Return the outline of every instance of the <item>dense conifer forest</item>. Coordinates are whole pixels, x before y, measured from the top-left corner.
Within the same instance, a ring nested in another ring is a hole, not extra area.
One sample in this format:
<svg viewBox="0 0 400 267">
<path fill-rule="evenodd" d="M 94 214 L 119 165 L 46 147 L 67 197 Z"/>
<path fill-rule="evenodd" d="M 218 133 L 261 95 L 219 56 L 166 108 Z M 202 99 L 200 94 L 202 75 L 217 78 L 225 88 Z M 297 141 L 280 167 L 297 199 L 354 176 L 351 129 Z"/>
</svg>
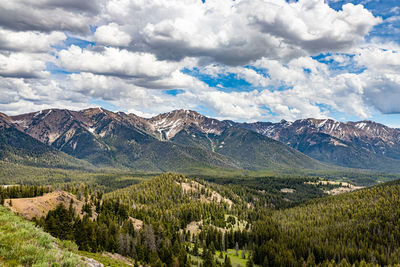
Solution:
<svg viewBox="0 0 400 267">
<path fill-rule="evenodd" d="M 400 203 L 400 182 L 395 181 L 337 196 L 324 196 L 323 192 L 334 185 L 323 185 L 315 178 L 298 177 L 283 181 L 271 179 L 265 185 L 256 178 L 231 184 L 218 184 L 175 174 L 164 174 L 125 188 L 106 193 L 99 189 L 86 185 L 67 185 L 62 188 L 76 195 L 84 204 L 81 212 L 75 211 L 72 201 L 69 206 L 60 205 L 45 216 L 35 219 L 37 225 L 57 238 L 74 241 L 80 250 L 96 253 L 105 251 L 119 254 L 133 259 L 136 264 L 146 264 L 152 266 L 232 266 L 236 264 L 243 266 L 383 266 L 400 264 L 400 235 L 398 207 Z M 39 196 L 53 189 L 48 187 L 26 186 L 1 188 L 0 194 L 6 198 L 30 197 Z M 282 200 L 283 196 L 289 197 L 290 193 L 278 195 L 279 188 L 296 188 L 308 196 L 296 202 L 296 198 Z M 304 190 L 303 184 L 314 185 Z"/>
</svg>

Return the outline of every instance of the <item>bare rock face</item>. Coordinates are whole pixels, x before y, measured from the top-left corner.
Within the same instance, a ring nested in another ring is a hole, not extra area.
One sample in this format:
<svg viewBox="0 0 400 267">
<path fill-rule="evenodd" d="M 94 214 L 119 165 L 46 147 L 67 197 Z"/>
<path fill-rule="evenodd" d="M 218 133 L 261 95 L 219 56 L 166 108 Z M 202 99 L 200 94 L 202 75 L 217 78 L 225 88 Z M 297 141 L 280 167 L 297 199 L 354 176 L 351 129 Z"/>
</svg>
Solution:
<svg viewBox="0 0 400 267">
<path fill-rule="evenodd" d="M 69 131 L 69 132 L 76 131 L 77 128 L 81 126 L 82 122 L 81 118 L 76 116 L 80 115 L 73 111 L 66 110 L 52 109 L 48 109 L 50 110 L 45 110 L 34 113 L 30 113 L 11 117 L 13 123 L 19 126 L 26 133 L 38 140 L 46 144 L 50 145 L 56 140 L 63 134 Z"/>
</svg>

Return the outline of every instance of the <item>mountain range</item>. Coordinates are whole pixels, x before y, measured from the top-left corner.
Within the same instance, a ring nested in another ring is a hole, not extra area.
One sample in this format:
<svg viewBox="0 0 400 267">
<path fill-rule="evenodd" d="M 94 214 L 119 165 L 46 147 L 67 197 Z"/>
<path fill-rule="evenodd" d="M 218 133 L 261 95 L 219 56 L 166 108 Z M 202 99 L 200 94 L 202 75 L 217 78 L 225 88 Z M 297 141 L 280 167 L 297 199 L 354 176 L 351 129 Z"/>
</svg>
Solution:
<svg viewBox="0 0 400 267">
<path fill-rule="evenodd" d="M 282 121 L 278 123 L 265 122 L 243 123 L 209 118 L 194 111 L 178 110 L 158 115 L 149 119 L 122 112 L 113 112 L 100 108 L 92 108 L 79 111 L 60 109 L 51 109 L 14 116 L 9 116 L 0 113 L 0 161 L 22 161 L 29 164 L 65 165 L 70 167 L 87 166 L 123 168 L 147 171 L 168 171 L 191 172 L 205 169 L 226 170 L 327 169 L 337 166 L 364 169 L 371 169 L 388 172 L 400 172 L 400 131 L 371 121 L 341 123 L 333 120 L 305 119 L 292 122 Z"/>
<path fill-rule="evenodd" d="M 345 167 L 380 170 L 381 171 L 398 172 L 400 168 L 400 130 L 388 127 L 384 125 L 371 121 L 347 122 L 340 122 L 330 119 L 314 119 L 310 118 L 289 122 L 284 120 L 278 123 L 263 122 L 249 123 L 231 123 L 237 127 L 242 127 L 256 132 L 284 143 L 313 158 L 323 162 Z"/>
</svg>

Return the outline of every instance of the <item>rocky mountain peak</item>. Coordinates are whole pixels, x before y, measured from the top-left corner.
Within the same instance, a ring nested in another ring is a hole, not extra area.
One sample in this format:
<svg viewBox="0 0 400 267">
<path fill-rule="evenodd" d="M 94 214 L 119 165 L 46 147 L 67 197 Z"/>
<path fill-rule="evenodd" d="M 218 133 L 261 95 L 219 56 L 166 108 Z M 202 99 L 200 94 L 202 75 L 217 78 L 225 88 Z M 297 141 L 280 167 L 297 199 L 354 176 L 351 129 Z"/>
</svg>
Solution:
<svg viewBox="0 0 400 267">
<path fill-rule="evenodd" d="M 38 140 L 46 144 L 51 144 L 59 137 L 67 131 L 80 125 L 84 125 L 89 122 L 77 112 L 64 109 L 48 109 L 32 113 L 24 114 L 16 116 L 11 116 L 12 123 L 22 129 L 26 133 Z"/>
<path fill-rule="evenodd" d="M 100 107 L 94 107 L 96 108 L 91 108 L 85 109 L 80 111 L 81 113 L 89 116 L 91 115 L 95 115 L 102 114 L 106 115 L 110 113 L 111 112 L 107 110 Z"/>
<path fill-rule="evenodd" d="M 10 127 L 11 121 L 10 123 L 10 118 L 6 115 L 2 113 L 0 113 L 0 127 L 8 127 L 6 128 Z"/>
<path fill-rule="evenodd" d="M 162 120 L 166 118 L 171 119 L 169 120 L 176 119 L 195 120 L 197 120 L 203 118 L 204 116 L 195 111 L 189 110 L 179 109 L 181 110 L 174 110 L 170 112 L 160 114 L 150 119 L 152 121 L 157 121 Z"/>
<path fill-rule="evenodd" d="M 168 140 L 172 138 L 178 133 L 184 129 L 188 129 L 189 127 L 193 127 L 202 132 L 207 133 L 220 134 L 225 127 L 224 123 L 216 119 L 212 119 L 204 116 L 195 111 L 189 110 L 182 110 L 176 110 L 153 117 L 149 121 L 154 132 L 158 133 L 160 138 Z"/>
</svg>

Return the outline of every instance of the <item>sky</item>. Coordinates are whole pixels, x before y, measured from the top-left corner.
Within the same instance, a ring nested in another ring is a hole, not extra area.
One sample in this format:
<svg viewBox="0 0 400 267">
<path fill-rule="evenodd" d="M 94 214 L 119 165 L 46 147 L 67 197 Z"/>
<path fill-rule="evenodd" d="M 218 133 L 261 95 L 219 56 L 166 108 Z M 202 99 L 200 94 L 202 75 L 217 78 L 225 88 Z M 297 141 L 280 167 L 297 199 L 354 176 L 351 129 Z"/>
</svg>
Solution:
<svg viewBox="0 0 400 267">
<path fill-rule="evenodd" d="M 242 121 L 279 121 L 283 119 L 290 121 L 303 118 L 331 118 L 342 121 L 374 120 L 393 127 L 400 127 L 400 4 L 397 0 L 169 0 L 4 0 L 0 6 L 0 112 L 12 115 L 50 108 L 66 108 L 76 110 L 99 106 L 114 111 L 123 111 L 147 117 L 177 109 L 190 109 L 215 118 Z"/>
</svg>

